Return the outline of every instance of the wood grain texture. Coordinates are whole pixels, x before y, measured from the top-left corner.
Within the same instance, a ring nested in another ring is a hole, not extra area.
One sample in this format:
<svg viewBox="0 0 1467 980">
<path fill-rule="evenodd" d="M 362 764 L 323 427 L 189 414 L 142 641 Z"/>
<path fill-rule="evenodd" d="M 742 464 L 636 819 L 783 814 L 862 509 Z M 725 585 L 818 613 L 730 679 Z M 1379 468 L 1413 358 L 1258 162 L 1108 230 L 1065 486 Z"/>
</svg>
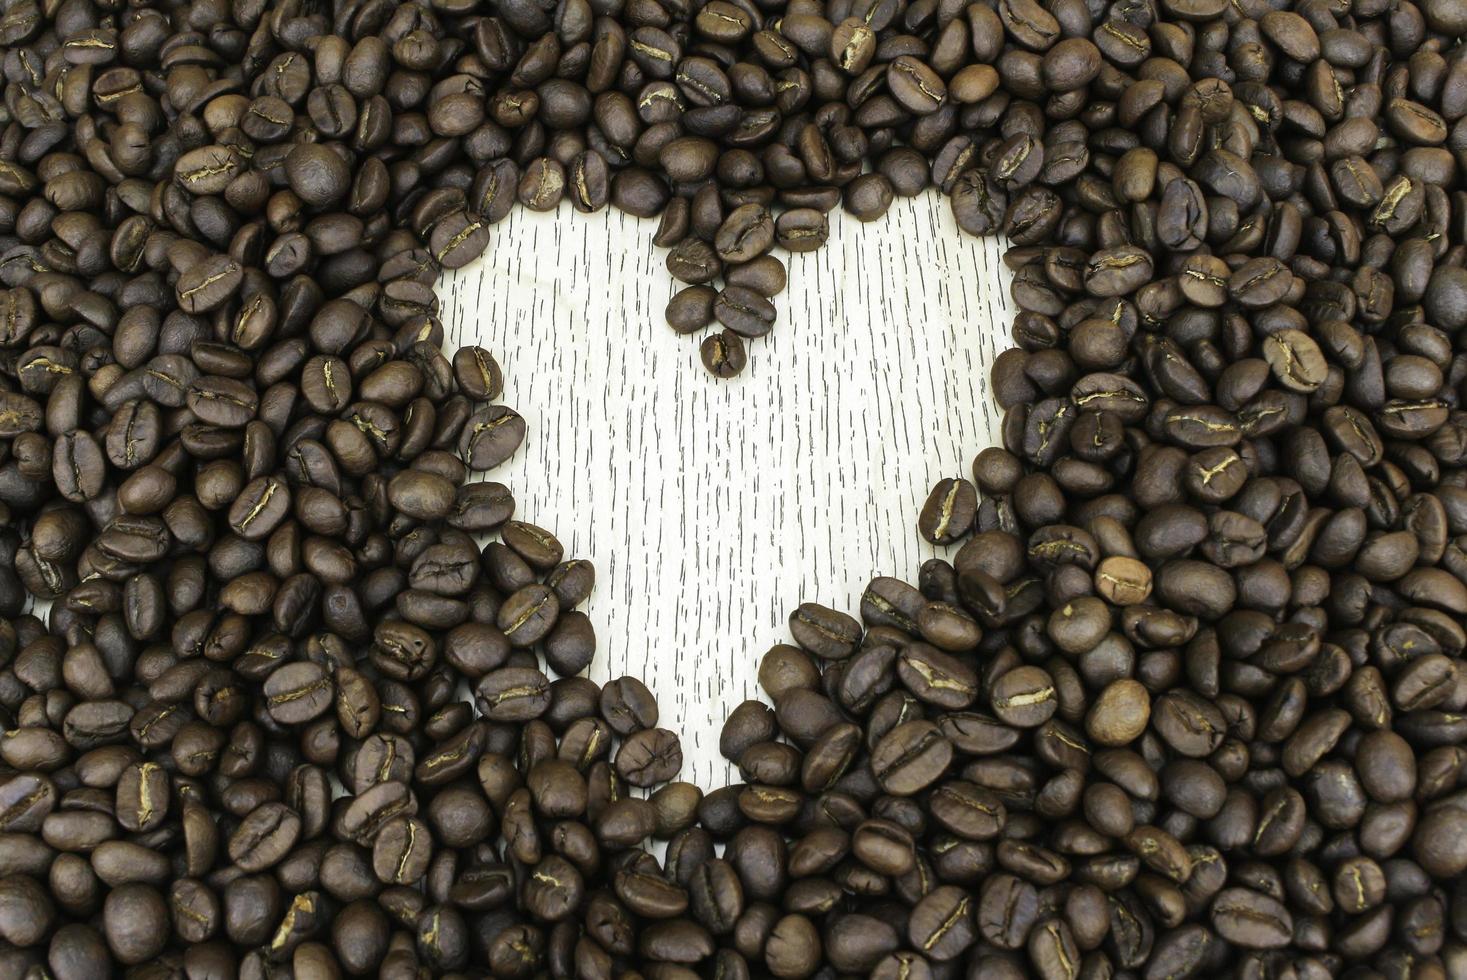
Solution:
<svg viewBox="0 0 1467 980">
<path fill-rule="evenodd" d="M 530 433 L 516 457 L 488 475 L 513 489 L 518 517 L 552 529 L 572 555 L 593 560 L 599 580 L 586 609 L 599 635 L 593 680 L 634 674 L 658 694 L 662 724 L 683 736 L 684 777 L 707 787 L 722 785 L 731 771 L 716 749 L 723 718 L 742 700 L 757 696 L 756 665 L 768 646 L 787 639 L 787 616 L 801 601 L 816 601 L 855 613 L 863 587 L 875 573 L 912 579 L 934 550 L 915 533 L 915 516 L 933 482 L 944 475 L 968 475 L 975 452 L 998 441 L 999 414 L 988 395 L 988 366 L 1007 345 L 1011 317 L 1001 241 L 960 235 L 945 200 L 934 193 L 896 203 L 886 218 L 869 226 L 833 213 L 828 247 L 810 255 L 779 254 L 790 266 L 790 289 L 776 300 L 780 316 L 771 337 L 752 342 L 745 375 L 723 383 L 709 377 L 698 362 L 698 338 L 678 337 L 666 326 L 662 310 L 676 287 L 650 241 L 656 224 L 617 212 L 533 214 L 519 208 L 497 227 L 484 259 L 443 277 L 440 293 L 450 349 L 471 341 L 491 349 L 506 370 L 505 402 L 525 415 Z"/>
</svg>

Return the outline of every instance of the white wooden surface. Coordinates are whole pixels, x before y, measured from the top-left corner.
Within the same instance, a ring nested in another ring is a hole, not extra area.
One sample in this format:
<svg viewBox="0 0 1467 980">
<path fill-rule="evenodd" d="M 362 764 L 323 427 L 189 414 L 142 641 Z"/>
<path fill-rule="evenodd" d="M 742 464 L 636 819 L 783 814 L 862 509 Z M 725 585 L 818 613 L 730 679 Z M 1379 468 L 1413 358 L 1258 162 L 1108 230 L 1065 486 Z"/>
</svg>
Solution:
<svg viewBox="0 0 1467 980">
<path fill-rule="evenodd" d="M 817 601 L 854 613 L 865 584 L 875 573 L 913 578 L 934 549 L 916 536 L 915 515 L 935 479 L 968 473 L 976 451 L 997 441 L 999 415 L 987 392 L 988 365 L 1009 343 L 1008 281 L 999 240 L 960 235 L 945 200 L 931 194 L 897 202 L 885 219 L 867 226 L 832 213 L 830 243 L 816 254 L 779 254 L 791 271 L 773 334 L 750 344 L 750 367 L 735 381 L 715 381 L 699 365 L 698 338 L 678 337 L 665 324 L 662 310 L 676 286 L 650 241 L 655 224 L 617 212 L 533 214 L 518 208 L 498 227 L 483 259 L 445 277 L 439 289 L 451 348 L 473 341 L 491 349 L 506 371 L 505 401 L 525 416 L 530 434 L 515 458 L 489 475 L 512 488 L 519 517 L 552 529 L 572 555 L 593 560 L 599 579 L 587 609 L 599 637 L 593 679 L 633 674 L 658 694 L 663 725 L 683 736 L 683 777 L 709 787 L 723 784 L 730 770 L 717 752 L 718 733 L 729 709 L 757 695 L 756 666 L 769 645 L 787 639 L 786 616 L 801 601 Z"/>
</svg>

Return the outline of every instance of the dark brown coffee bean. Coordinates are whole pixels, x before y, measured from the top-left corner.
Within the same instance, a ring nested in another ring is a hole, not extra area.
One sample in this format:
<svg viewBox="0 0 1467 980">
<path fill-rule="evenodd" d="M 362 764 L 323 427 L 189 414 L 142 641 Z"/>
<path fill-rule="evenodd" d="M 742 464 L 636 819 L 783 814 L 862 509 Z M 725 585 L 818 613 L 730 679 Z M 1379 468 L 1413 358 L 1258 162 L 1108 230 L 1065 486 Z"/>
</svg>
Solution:
<svg viewBox="0 0 1467 980">
<path fill-rule="evenodd" d="M 115 805 L 118 823 L 131 832 L 146 832 L 157 828 L 168 817 L 171 792 L 167 773 L 159 766 L 146 762 L 140 762 L 123 769 L 117 780 L 117 797 Z"/>
<path fill-rule="evenodd" d="M 712 246 L 698 238 L 686 238 L 670 251 L 667 258 L 667 270 L 679 281 L 690 284 L 699 284 L 708 282 L 719 276 L 722 271 L 722 263 Z"/>
<path fill-rule="evenodd" d="M 931 959 L 940 962 L 953 959 L 960 955 L 976 941 L 977 935 L 973 897 L 966 890 L 950 885 L 942 885 L 929 892 L 913 909 L 908 925 L 908 939 L 919 952 Z"/>
<path fill-rule="evenodd" d="M 468 468 L 478 471 L 492 469 L 512 456 L 524 439 L 526 430 L 524 419 L 507 406 L 487 405 L 477 410 L 467 421 L 459 438 L 459 449 Z"/>
<path fill-rule="evenodd" d="M 744 337 L 759 337 L 767 334 L 772 327 L 776 314 L 773 304 L 761 294 L 749 288 L 737 286 L 728 286 L 719 292 L 712 305 L 712 315 L 725 329 Z"/>
<path fill-rule="evenodd" d="M 1251 949 L 1268 949 L 1288 945 L 1292 930 L 1292 918 L 1283 904 L 1267 895 L 1244 888 L 1230 888 L 1222 890 L 1213 901 L 1210 914 L 1213 927 L 1224 939 L 1241 947 Z"/>
<path fill-rule="evenodd" d="M 267 708 L 271 717 L 283 724 L 302 724 L 330 710 L 335 696 L 332 682 L 321 665 L 309 662 L 301 662 L 286 665 L 271 673 L 264 686 Z"/>
<path fill-rule="evenodd" d="M 441 219 L 434 225 L 429 241 L 429 248 L 435 260 L 446 269 L 454 269 L 463 267 L 482 255 L 489 242 L 489 232 L 487 224 L 482 218 L 460 209 Z"/>
<path fill-rule="evenodd" d="M 971 168 L 960 173 L 953 184 L 950 196 L 951 210 L 960 229 L 969 234 L 979 236 L 993 234 L 1001 227 L 1007 206 L 1007 197 L 1002 188 L 992 179 L 986 170 Z"/>
<path fill-rule="evenodd" d="M 766 297 L 772 298 L 783 291 L 787 283 L 787 275 L 784 265 L 779 258 L 769 255 L 763 255 L 748 262 L 739 264 L 725 270 L 725 281 L 728 286 L 738 286 L 751 289 Z"/>
<path fill-rule="evenodd" d="M 887 85 L 896 101 L 909 111 L 918 114 L 934 112 L 944 104 L 947 92 L 941 77 L 928 66 L 916 58 L 908 55 L 901 55 L 892 61 L 886 70 Z"/>
<path fill-rule="evenodd" d="M 766 207 L 756 204 L 747 204 L 734 209 L 719 227 L 715 241 L 715 246 L 720 258 L 727 263 L 739 264 L 751 261 L 762 255 L 773 246 L 775 235 L 774 220 Z"/>
<path fill-rule="evenodd" d="M 944 479 L 935 485 L 918 518 L 918 530 L 925 539 L 935 544 L 951 544 L 965 536 L 971 528 L 976 515 L 978 500 L 976 489 L 969 481 L 962 479 Z"/>
<path fill-rule="evenodd" d="M 115 958 L 125 964 L 134 965 L 146 962 L 159 954 L 166 946 L 168 939 L 168 914 L 166 902 L 156 889 L 147 884 L 131 883 L 109 891 L 103 907 L 103 930 L 109 949 Z"/>
<path fill-rule="evenodd" d="M 633 786 L 645 787 L 668 781 L 676 776 L 682 767 L 683 757 L 680 741 L 674 733 L 661 728 L 643 728 L 629 735 L 616 754 L 615 765 L 618 774 Z"/>
<path fill-rule="evenodd" d="M 726 378 L 732 377 L 742 372 L 748 360 L 743 341 L 739 335 L 731 330 L 725 329 L 717 334 L 711 335 L 704 340 L 700 348 L 701 359 L 706 370 L 715 377 Z"/>
<path fill-rule="evenodd" d="M 208 257 L 193 265 L 179 277 L 176 288 L 177 299 L 181 308 L 191 313 L 206 313 L 220 307 L 231 298 L 243 283 L 243 271 L 240 265 L 229 256 L 218 255 Z"/>
<path fill-rule="evenodd" d="M 524 721 L 540 716 L 549 706 L 550 694 L 549 681 L 539 671 L 532 668 L 504 667 L 486 674 L 476 688 L 476 699 L 486 716 L 494 720 L 513 721 Z"/>
<path fill-rule="evenodd" d="M 942 776 L 952 758 L 952 747 L 931 722 L 913 721 L 898 726 L 883 737 L 877 744 L 872 753 L 872 768 L 877 780 L 887 792 L 897 795 L 908 795 L 918 792 Z"/>
<path fill-rule="evenodd" d="M 262 871 L 275 865 L 285 858 L 299 837 L 301 826 L 300 817 L 282 803 L 268 802 L 254 809 L 241 823 L 228 842 L 228 855 L 243 870 L 249 872 Z"/>
<path fill-rule="evenodd" d="M 776 221 L 775 226 L 777 239 L 780 246 L 792 252 L 804 252 L 820 248 L 827 242 L 829 231 L 826 216 L 822 211 L 807 207 L 797 207 L 783 212 Z"/>
<path fill-rule="evenodd" d="M 413 884 L 426 873 L 432 852 L 433 844 L 429 827 L 416 817 L 397 817 L 383 825 L 373 841 L 372 866 L 378 880 L 388 884 Z"/>
<path fill-rule="evenodd" d="M 1000 676 L 992 688 L 991 703 L 994 714 L 1001 720 L 1019 727 L 1035 727 L 1050 719 L 1058 708 L 1058 696 L 1052 677 L 1041 668 L 1025 666 L 1013 669 Z"/>
<path fill-rule="evenodd" d="M 665 313 L 666 322 L 679 334 L 696 333 L 709 325 L 713 319 L 715 301 L 720 295 L 719 291 L 710 286 L 694 285 L 679 290 L 668 303 Z"/>
</svg>

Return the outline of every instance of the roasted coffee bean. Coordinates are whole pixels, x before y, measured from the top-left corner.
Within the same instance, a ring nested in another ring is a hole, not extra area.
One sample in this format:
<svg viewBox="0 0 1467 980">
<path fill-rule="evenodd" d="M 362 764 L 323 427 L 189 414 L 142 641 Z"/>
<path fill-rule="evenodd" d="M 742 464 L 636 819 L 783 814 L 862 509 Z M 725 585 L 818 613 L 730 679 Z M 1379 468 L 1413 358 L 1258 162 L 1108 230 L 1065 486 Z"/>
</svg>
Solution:
<svg viewBox="0 0 1467 980">
<path fill-rule="evenodd" d="M 285 858 L 298 839 L 301 827 L 301 817 L 282 803 L 268 802 L 257 807 L 246 816 L 228 842 L 228 855 L 245 872 L 261 871 L 273 866 Z"/>
<path fill-rule="evenodd" d="M 686 334 L 698 332 L 708 326 L 714 318 L 714 304 L 720 295 L 719 291 L 707 285 L 693 285 L 680 290 L 672 297 L 667 306 L 665 316 L 667 322 L 677 333 Z"/>
<path fill-rule="evenodd" d="M 459 438 L 459 450 L 470 470 L 482 471 L 494 468 L 512 456 L 524 439 L 526 430 L 525 420 L 511 409 L 504 406 L 488 405 L 478 410 L 466 420 Z"/>
<path fill-rule="evenodd" d="M 970 167 L 960 173 L 953 184 L 950 195 L 951 211 L 960 229 L 972 235 L 985 235 L 994 233 L 1001 227 L 1007 206 L 1006 194 L 991 178 L 986 170 Z"/>
<path fill-rule="evenodd" d="M 725 263 L 742 264 L 758 258 L 772 247 L 775 237 L 774 219 L 767 208 L 758 204 L 747 204 L 734 209 L 718 228 L 715 240 L 715 246 L 719 256 Z"/>
<path fill-rule="evenodd" d="M 271 717 L 281 724 L 302 724 L 328 711 L 332 706 L 335 697 L 332 682 L 321 665 L 309 662 L 300 662 L 286 665 L 271 673 L 264 686 L 267 709 Z"/>
<path fill-rule="evenodd" d="M 973 896 L 965 890 L 951 885 L 942 885 L 929 892 L 913 907 L 908 924 L 908 941 L 923 955 L 937 962 L 952 960 L 968 949 L 976 940 L 978 935 Z"/>
<path fill-rule="evenodd" d="M 118 821 L 125 829 L 135 832 L 144 832 L 156 829 L 168 815 L 171 792 L 167 772 L 152 763 L 142 762 L 133 764 L 122 770 L 117 780 L 117 795 L 115 810 Z"/>
<path fill-rule="evenodd" d="M 733 266 L 725 271 L 725 281 L 727 285 L 749 288 L 766 297 L 772 298 L 783 291 L 787 283 L 787 275 L 784 265 L 779 258 L 769 255 L 764 255 L 750 261 Z"/>
<path fill-rule="evenodd" d="M 859 623 L 851 617 L 836 610 L 814 603 L 804 603 L 790 616 L 789 625 L 791 634 L 801 647 L 822 658 L 829 659 L 841 659 L 850 655 L 855 649 L 860 640 L 862 631 Z"/>
<path fill-rule="evenodd" d="M 708 282 L 718 277 L 722 271 L 722 263 L 712 246 L 697 238 L 686 238 L 669 252 L 667 263 L 668 270 L 676 280 L 690 284 L 699 284 Z"/>
<path fill-rule="evenodd" d="M 827 240 L 829 233 L 826 215 L 817 209 L 806 207 L 797 207 L 782 213 L 775 222 L 776 237 L 780 246 L 792 252 L 812 251 L 823 246 Z"/>
<path fill-rule="evenodd" d="M 1246 949 L 1264 949 L 1277 948 L 1288 944 L 1292 933 L 1292 918 L 1284 905 L 1272 897 L 1246 888 L 1237 887 L 1224 889 L 1213 899 L 1210 916 L 1213 927 L 1224 939 Z"/>
<path fill-rule="evenodd" d="M 521 205 L 533 211 L 552 211 L 559 205 L 565 194 L 566 186 L 566 176 L 565 169 L 561 162 L 549 157 L 539 157 L 529 164 L 521 177 L 517 190 L 517 199 Z"/>
<path fill-rule="evenodd" d="M 776 311 L 772 303 L 760 293 L 746 287 L 728 286 L 718 293 L 712 305 L 712 315 L 727 330 L 742 336 L 751 338 L 764 336 L 772 327 Z"/>
<path fill-rule="evenodd" d="M 378 880 L 388 884 L 412 884 L 427 872 L 433 844 L 429 827 L 416 817 L 398 817 L 384 824 L 373 841 L 372 866 Z"/>
<path fill-rule="evenodd" d="M 724 378 L 731 377 L 741 373 L 747 362 L 747 356 L 742 338 L 732 330 L 727 329 L 706 338 L 699 349 L 702 362 L 707 371 L 717 377 Z"/>
<path fill-rule="evenodd" d="M 683 757 L 679 738 L 667 729 L 643 728 L 629 735 L 616 754 L 615 765 L 617 773 L 633 786 L 645 787 L 668 781 L 676 776 L 682 767 Z"/>
<path fill-rule="evenodd" d="M 1057 691 L 1051 676 L 1040 668 L 1025 665 L 1006 672 L 994 682 L 991 694 L 991 703 L 994 714 L 1002 721 L 1020 727 L 1037 727 L 1053 716 L 1059 705 Z"/>
<path fill-rule="evenodd" d="M 925 539 L 935 544 L 951 544 L 965 536 L 971 528 L 976 516 L 978 501 L 976 489 L 969 481 L 962 479 L 945 479 L 936 484 L 919 517 L 918 530 Z"/>
<path fill-rule="evenodd" d="M 189 313 L 198 314 L 207 313 L 221 306 L 231 298 L 243 282 L 243 269 L 233 258 L 221 255 L 212 255 L 192 264 L 178 279 L 176 293 L 179 307 Z"/>
<path fill-rule="evenodd" d="M 1144 685 L 1130 678 L 1121 678 L 1110 683 L 1097 697 L 1086 716 L 1085 725 L 1087 734 L 1100 745 L 1119 746 L 1128 744 L 1141 736 L 1149 722 L 1151 713 L 1150 696 Z"/>
<path fill-rule="evenodd" d="M 527 721 L 540 716 L 549 706 L 551 693 L 548 679 L 535 668 L 507 666 L 491 672 L 482 678 L 475 690 L 476 700 L 488 718 L 498 721 Z"/>
<path fill-rule="evenodd" d="M 886 791 L 895 795 L 907 795 L 918 792 L 941 777 L 952 759 L 953 748 L 932 722 L 912 721 L 900 725 L 888 732 L 872 750 L 872 770 L 878 782 Z"/>
<path fill-rule="evenodd" d="M 920 114 L 933 112 L 942 106 L 946 98 L 946 87 L 941 78 L 933 69 L 911 55 L 900 55 L 891 62 L 886 71 L 886 81 L 894 99 L 909 111 Z"/>
</svg>

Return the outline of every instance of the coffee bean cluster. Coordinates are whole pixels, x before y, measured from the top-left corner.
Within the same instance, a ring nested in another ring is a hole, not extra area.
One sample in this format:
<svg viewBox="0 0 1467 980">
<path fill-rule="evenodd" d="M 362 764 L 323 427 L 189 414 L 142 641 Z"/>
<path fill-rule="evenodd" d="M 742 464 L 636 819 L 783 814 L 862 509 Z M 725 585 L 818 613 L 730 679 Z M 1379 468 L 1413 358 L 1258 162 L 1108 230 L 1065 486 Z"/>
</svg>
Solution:
<svg viewBox="0 0 1467 980">
<path fill-rule="evenodd" d="M 1462 0 L 710 0 L 337 0 L 0 0 L 0 977 L 267 977 L 882 978 L 1459 977 L 1467 972 L 1467 418 L 1457 404 L 1467 376 L 1467 54 Z M 683 751 L 640 680 L 591 681 L 593 568 L 517 515 L 511 488 L 486 479 L 527 437 L 489 350 L 443 352 L 435 280 L 479 256 L 510 208 L 616 208 L 651 219 L 680 290 L 666 312 L 678 332 L 704 331 L 703 364 L 722 377 L 746 366 L 745 340 L 769 332 L 787 269 L 772 252 L 818 249 L 837 206 L 864 221 L 934 185 L 965 232 L 1009 237 L 1017 344 L 993 366 L 1004 439 L 928 499 L 917 529 L 952 552 L 909 583 L 873 579 L 855 616 L 807 602 L 758 671 L 770 703 L 743 703 L 719 741 L 741 782 L 708 793 L 679 779 Z"/>
</svg>

